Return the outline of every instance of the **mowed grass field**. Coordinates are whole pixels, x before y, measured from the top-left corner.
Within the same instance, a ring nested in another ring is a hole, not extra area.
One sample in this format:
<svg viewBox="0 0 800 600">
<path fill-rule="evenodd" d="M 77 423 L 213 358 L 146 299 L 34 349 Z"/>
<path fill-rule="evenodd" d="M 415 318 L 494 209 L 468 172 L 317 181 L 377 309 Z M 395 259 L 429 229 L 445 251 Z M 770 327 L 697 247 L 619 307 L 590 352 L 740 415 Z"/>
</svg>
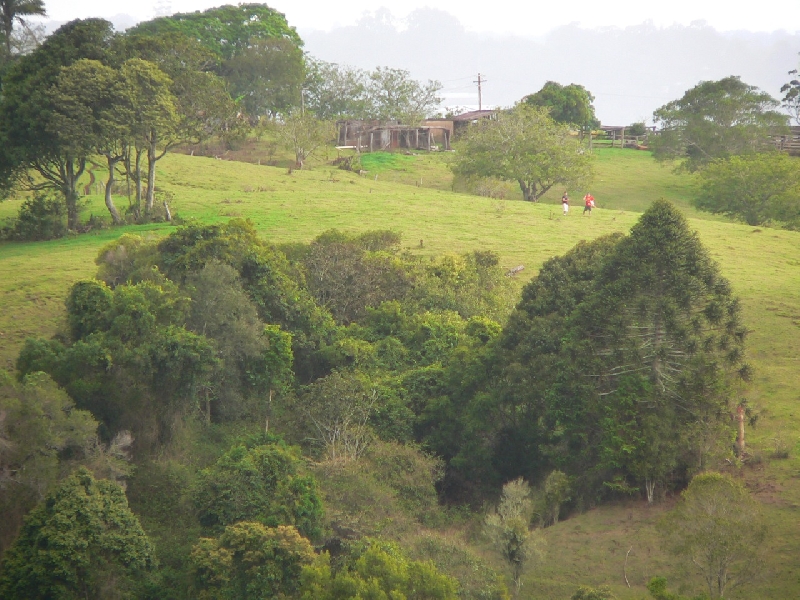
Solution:
<svg viewBox="0 0 800 600">
<path fill-rule="evenodd" d="M 331 227 L 355 232 L 379 228 L 399 231 L 409 251 L 426 255 L 482 249 L 497 250 L 504 268 L 525 265 L 518 279 L 520 286 L 532 277 L 544 261 L 567 250 L 579 241 L 614 232 L 627 232 L 651 201 L 663 196 L 680 206 L 741 299 L 745 321 L 750 328 L 749 357 L 755 368 L 755 380 L 743 393 L 761 412 L 757 428 L 748 430 L 750 448 L 758 460 L 740 471 L 762 502 L 770 523 L 769 560 L 762 579 L 737 597 L 779 599 L 800 597 L 800 278 L 799 233 L 730 223 L 695 212 L 690 206 L 691 180 L 655 163 L 647 152 L 603 148 L 597 152 L 597 177 L 592 189 L 599 206 L 590 217 L 582 217 L 579 193 L 573 192 L 572 214 L 562 217 L 558 189 L 536 204 L 451 193 L 452 178 L 442 157 L 431 155 L 391 157 L 375 161 L 366 177 L 320 165 L 308 172 L 182 155 L 169 155 L 159 163 L 158 187 L 172 194 L 170 208 L 185 222 L 216 223 L 235 217 L 249 218 L 269 242 L 307 241 Z M 671 501 L 649 509 L 639 500 L 588 510 L 544 531 L 549 546 L 544 560 L 527 575 L 522 591 L 523 598 L 569 598 L 579 584 L 610 585 L 619 598 L 644 598 L 644 584 L 653 575 L 665 575 L 674 583 L 693 581 L 692 593 L 703 590 L 700 580 L 687 578 L 663 551 L 653 525 Z M 175 227 L 167 223 L 108 229 L 58 241 L 38 243 L 7 243 L 0 245 L 0 366 L 10 367 L 26 336 L 52 336 L 61 324 L 65 294 L 74 281 L 94 275 L 94 260 L 101 246 L 125 232 L 164 237 Z M 789 459 L 773 460 L 768 457 L 777 441 L 790 447 Z M 89 196 L 84 213 L 105 214 L 100 196 Z M 17 212 L 21 200 L 0 203 L 0 220 Z M 626 572 L 631 588 L 625 584 L 623 569 L 629 548 Z M 117 197 L 121 209 L 128 201 Z"/>
</svg>

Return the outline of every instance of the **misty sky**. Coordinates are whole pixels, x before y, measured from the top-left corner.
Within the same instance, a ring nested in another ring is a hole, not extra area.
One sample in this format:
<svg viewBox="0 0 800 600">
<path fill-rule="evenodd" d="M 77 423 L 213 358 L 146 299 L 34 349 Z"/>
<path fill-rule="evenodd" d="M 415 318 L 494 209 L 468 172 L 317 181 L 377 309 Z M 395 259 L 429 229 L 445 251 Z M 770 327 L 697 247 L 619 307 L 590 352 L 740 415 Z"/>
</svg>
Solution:
<svg viewBox="0 0 800 600">
<path fill-rule="evenodd" d="M 386 7 L 399 19 L 419 8 L 431 7 L 453 14 L 468 31 L 523 35 L 542 35 L 562 25 L 574 23 L 590 28 L 607 26 L 622 27 L 639 24 L 649 20 L 659 27 L 677 24 L 688 25 L 696 21 L 704 21 L 718 30 L 772 31 L 786 29 L 793 33 L 800 29 L 800 2 L 796 0 L 761 0 L 755 3 L 739 3 L 721 0 L 661 0 L 644 2 L 640 0 L 566 0 L 551 2 L 522 2 L 518 0 L 494 0 L 490 2 L 477 2 L 465 0 L 340 0 L 271 0 L 268 4 L 287 15 L 289 22 L 300 30 L 327 29 L 355 24 L 364 12 Z M 138 20 L 150 19 L 157 14 L 202 10 L 225 3 L 208 0 L 156 0 L 127 3 L 118 3 L 105 0 L 44 0 L 51 19 L 62 21 L 97 16 L 107 18 L 123 12 Z"/>
<path fill-rule="evenodd" d="M 379 0 L 370 3 L 359 0 L 274 0 L 267 3 L 283 13 L 305 41 L 305 49 L 313 58 L 370 69 L 381 65 L 407 69 L 415 79 L 442 81 L 445 108 L 477 109 L 477 73 L 484 77 L 483 107 L 508 106 L 541 88 L 547 80 L 584 85 L 594 95 L 597 115 L 604 125 L 626 125 L 639 120 L 651 122 L 653 110 L 676 98 L 701 81 L 736 75 L 778 98 L 789 69 L 800 67 L 800 0 L 760 0 L 757 11 L 738 9 L 735 3 L 720 0 L 622 1 L 569 1 L 540 3 L 500 0 L 480 3 L 452 0 L 437 0 L 435 8 L 427 8 L 425 0 Z M 44 0 L 51 20 L 64 22 L 75 18 L 102 17 L 112 21 L 118 29 L 161 15 L 205 9 L 222 3 L 211 0 L 153 0 L 140 3 L 121 4 L 102 0 Z"/>
</svg>

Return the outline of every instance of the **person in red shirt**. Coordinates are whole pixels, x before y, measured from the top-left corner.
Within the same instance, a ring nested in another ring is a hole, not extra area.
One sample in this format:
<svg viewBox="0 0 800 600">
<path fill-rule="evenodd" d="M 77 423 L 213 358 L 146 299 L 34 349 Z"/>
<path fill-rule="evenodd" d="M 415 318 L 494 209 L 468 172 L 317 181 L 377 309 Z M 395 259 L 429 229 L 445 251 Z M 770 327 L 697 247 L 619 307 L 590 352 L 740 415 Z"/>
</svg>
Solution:
<svg viewBox="0 0 800 600">
<path fill-rule="evenodd" d="M 592 208 L 595 206 L 594 198 L 589 192 L 584 196 L 585 208 L 584 206 L 583 216 L 588 212 L 591 217 Z"/>
</svg>

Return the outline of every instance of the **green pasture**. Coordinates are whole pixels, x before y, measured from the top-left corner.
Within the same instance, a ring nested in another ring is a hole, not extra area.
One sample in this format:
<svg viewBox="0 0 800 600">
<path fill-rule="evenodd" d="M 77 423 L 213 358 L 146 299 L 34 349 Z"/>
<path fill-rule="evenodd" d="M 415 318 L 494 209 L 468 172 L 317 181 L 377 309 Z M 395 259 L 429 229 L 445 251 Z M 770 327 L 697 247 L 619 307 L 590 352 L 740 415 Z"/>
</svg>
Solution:
<svg viewBox="0 0 800 600">
<path fill-rule="evenodd" d="M 685 210 L 693 226 L 742 301 L 744 321 L 750 328 L 749 355 L 756 372 L 752 385 L 741 393 L 761 412 L 757 428 L 748 430 L 748 442 L 755 459 L 740 471 L 763 503 L 771 527 L 768 563 L 762 582 L 733 597 L 776 599 L 795 597 L 800 585 L 800 368 L 800 233 L 734 224 L 696 213 L 690 206 L 691 179 L 655 163 L 647 152 L 606 148 L 595 151 L 597 176 L 591 190 L 600 206 L 587 218 L 580 214 L 582 190 L 570 191 L 574 199 L 571 215 L 563 218 L 558 201 L 563 190 L 553 190 L 542 202 L 534 204 L 454 193 L 445 154 L 364 156 L 365 177 L 324 165 L 305 171 L 174 154 L 159 162 L 158 187 L 170 196 L 170 209 L 184 222 L 214 223 L 238 216 L 250 219 L 266 239 L 276 242 L 307 241 L 330 227 L 355 232 L 378 228 L 399 231 L 408 250 L 424 255 L 492 248 L 500 254 L 503 268 L 525 265 L 518 279 L 520 286 L 532 277 L 545 260 L 566 251 L 579 241 L 629 229 L 652 200 L 664 196 Z M 653 524 L 670 500 L 651 509 L 638 500 L 588 510 L 544 531 L 549 550 L 541 564 L 526 577 L 522 598 L 568 598 L 579 584 L 610 584 L 619 598 L 645 598 L 644 582 L 659 574 L 677 582 L 684 577 L 662 550 Z M 126 232 L 163 237 L 175 226 L 168 224 L 98 230 L 57 241 L 37 243 L 7 243 L 0 245 L 0 366 L 10 366 L 26 336 L 50 336 L 58 331 L 66 291 L 74 281 L 94 275 L 94 258 L 103 244 Z M 83 216 L 105 214 L 101 196 L 88 196 Z M 0 221 L 18 211 L 21 199 L 0 203 Z M 773 460 L 769 455 L 776 445 L 789 446 L 789 459 Z M 632 587 L 626 586 L 622 570 L 630 547 L 626 573 Z M 127 198 L 116 197 L 118 208 L 125 209 Z"/>
</svg>

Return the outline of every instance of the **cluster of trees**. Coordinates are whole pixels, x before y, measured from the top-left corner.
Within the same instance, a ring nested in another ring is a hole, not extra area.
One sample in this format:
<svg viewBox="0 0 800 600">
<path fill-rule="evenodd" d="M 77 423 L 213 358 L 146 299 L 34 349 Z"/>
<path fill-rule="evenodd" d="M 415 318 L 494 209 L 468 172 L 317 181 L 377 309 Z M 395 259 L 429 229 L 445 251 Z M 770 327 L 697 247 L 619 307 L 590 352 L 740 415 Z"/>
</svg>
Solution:
<svg viewBox="0 0 800 600">
<path fill-rule="evenodd" d="M 678 168 L 698 174 L 698 188 L 695 203 L 699 209 L 728 216 L 751 225 L 775 223 L 796 228 L 800 222 L 800 214 L 796 205 L 799 191 L 800 167 L 798 161 L 776 150 L 777 139 L 788 133 L 788 115 L 777 110 L 782 106 L 791 115 L 796 115 L 797 88 L 795 79 L 781 88 L 785 94 L 782 104 L 768 94 L 743 82 L 737 77 L 728 77 L 717 81 L 704 81 L 686 92 L 682 98 L 672 101 L 654 112 L 654 121 L 662 130 L 650 142 L 655 159 L 665 161 L 678 161 Z"/>
<path fill-rule="evenodd" d="M 395 121 L 410 125 L 416 124 L 436 111 L 441 101 L 438 93 L 442 87 L 438 81 L 429 81 L 425 84 L 411 79 L 409 71 L 386 67 L 379 67 L 372 71 L 312 59 L 308 66 L 308 74 L 305 86 L 305 107 L 321 119 L 336 119 L 343 118 L 388 121 Z"/>
<path fill-rule="evenodd" d="M 169 208 L 156 206 L 156 162 L 178 145 L 199 142 L 212 136 L 227 138 L 245 135 L 248 128 L 265 118 L 275 125 L 281 142 L 296 153 L 297 166 L 301 168 L 310 154 L 334 138 L 332 118 L 394 119 L 414 124 L 438 106 L 439 83 L 419 84 L 402 70 L 381 68 L 369 73 L 305 58 L 301 39 L 280 13 L 263 4 L 243 4 L 160 18 L 140 24 L 121 35 L 114 32 L 110 23 L 100 19 L 77 20 L 64 25 L 28 54 L 5 60 L 0 108 L 0 191 L 4 197 L 18 190 L 38 191 L 49 190 L 62 198 L 70 231 L 78 229 L 80 184 L 96 165 L 106 171 L 105 202 L 114 224 L 122 223 L 127 217 L 112 201 L 119 175 L 124 176 L 130 203 L 126 212 L 132 220 L 170 218 Z M 41 1 L 9 2 L 2 4 L 7 43 L 15 20 L 43 12 Z M 21 237 L 23 230 L 12 232 L 11 237 Z"/>
<path fill-rule="evenodd" d="M 486 530 L 519 585 L 523 569 L 538 554 L 538 538 L 529 531 L 532 523 L 555 524 L 563 510 L 642 491 L 650 501 L 729 455 L 734 433 L 730 417 L 739 381 L 750 376 L 743 352 L 746 329 L 741 325 L 737 300 L 681 214 L 664 200 L 653 204 L 630 234 L 581 243 L 566 255 L 549 260 L 512 310 L 512 284 L 498 267 L 498 256 L 487 251 L 421 260 L 400 250 L 399 235 L 379 230 L 358 235 L 329 231 L 309 243 L 275 247 L 258 238 L 252 226 L 238 219 L 221 225 L 182 227 L 160 242 L 128 234 L 104 247 L 97 259 L 99 278 L 74 284 L 67 299 L 66 329 L 52 340 L 29 339 L 16 362 L 20 384 L 7 378 L 1 408 L 3 477 L 12 477 L 22 485 L 0 488 L 0 501 L 15 508 L 4 525 L 4 544 L 16 535 L 22 519 L 76 465 L 84 465 L 98 476 L 125 481 L 128 447 L 137 465 L 146 463 L 191 435 L 192 427 L 224 431 L 234 424 L 250 424 L 263 433 L 229 443 L 210 462 L 156 477 L 170 492 L 148 498 L 149 481 L 131 479 L 132 493 L 150 523 L 163 522 L 165 514 L 184 524 L 163 537 L 168 568 L 153 569 L 150 559 L 99 568 L 107 582 L 111 572 L 128 582 L 122 564 L 140 565 L 154 589 L 192 587 L 196 597 L 336 597 L 377 585 L 388 595 L 425 580 L 435 591 L 431 597 L 453 598 L 454 583 L 429 565 L 404 558 L 395 548 L 371 542 L 362 547 L 352 541 L 388 531 L 364 519 L 385 509 L 369 502 L 389 503 L 420 521 L 432 518 L 437 499 L 481 505 L 508 483 L 498 508 L 486 520 Z M 338 509 L 326 516 L 317 483 L 298 452 L 276 435 L 302 448 Z M 16 558 L 4 562 L 4 585 L 23 580 L 12 565 L 30 561 Z M 20 535 L 7 556 L 26 556 L 33 532 Z M 26 453 L 19 444 L 23 438 L 40 439 L 46 453 Z M 491 598 L 504 598 L 490 574 L 479 585 Z M 372 568 L 394 573 L 384 584 L 373 581 Z M 325 540 L 331 559 L 311 548 Z"/>
</svg>

